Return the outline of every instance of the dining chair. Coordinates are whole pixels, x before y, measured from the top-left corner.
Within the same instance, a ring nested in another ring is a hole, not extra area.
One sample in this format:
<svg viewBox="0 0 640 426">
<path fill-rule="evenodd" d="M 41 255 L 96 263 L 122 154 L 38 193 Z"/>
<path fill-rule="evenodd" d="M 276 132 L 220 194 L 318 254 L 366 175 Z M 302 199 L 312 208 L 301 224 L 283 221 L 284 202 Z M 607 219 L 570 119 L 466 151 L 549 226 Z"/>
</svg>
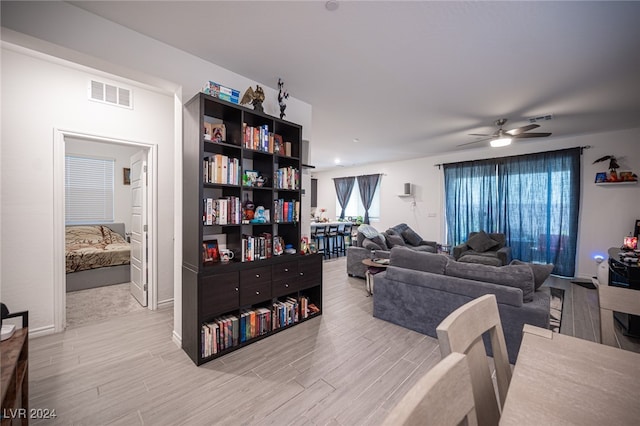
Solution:
<svg viewBox="0 0 640 426">
<path fill-rule="evenodd" d="M 478 425 L 471 383 L 469 368 L 465 355 L 458 353 L 452 353 L 444 358 L 423 376 L 419 380 L 390 412 L 382 424 L 386 426 L 407 425 L 457 425 L 466 419 L 469 426 Z"/>
<path fill-rule="evenodd" d="M 620 347 L 615 331 L 614 322 L 614 312 L 635 315 L 640 315 L 640 291 L 619 287 L 601 284 L 597 285 L 599 299 L 600 321 L 600 331 L 601 343 L 609 346 Z"/>
<path fill-rule="evenodd" d="M 466 354 L 469 367 L 477 417 L 479 425 L 498 425 L 501 409 L 505 401 L 512 374 L 507 353 L 505 338 L 499 314 L 495 295 L 489 294 L 477 298 L 458 308 L 444 319 L 436 328 L 441 354 L 444 357 L 454 352 Z M 499 401 L 497 400 L 482 335 L 488 331 L 494 360 Z"/>
</svg>

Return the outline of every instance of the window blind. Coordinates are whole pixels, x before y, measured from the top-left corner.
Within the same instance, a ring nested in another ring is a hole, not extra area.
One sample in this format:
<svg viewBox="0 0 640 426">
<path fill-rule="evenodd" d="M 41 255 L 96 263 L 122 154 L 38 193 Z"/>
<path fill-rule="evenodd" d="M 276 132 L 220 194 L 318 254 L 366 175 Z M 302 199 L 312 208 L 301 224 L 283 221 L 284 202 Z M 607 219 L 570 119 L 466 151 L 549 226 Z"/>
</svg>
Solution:
<svg viewBox="0 0 640 426">
<path fill-rule="evenodd" d="M 111 159 L 102 159 L 67 155 L 65 159 L 65 220 L 67 224 L 73 224 L 95 222 L 114 222 L 114 177 L 115 161 Z"/>
</svg>

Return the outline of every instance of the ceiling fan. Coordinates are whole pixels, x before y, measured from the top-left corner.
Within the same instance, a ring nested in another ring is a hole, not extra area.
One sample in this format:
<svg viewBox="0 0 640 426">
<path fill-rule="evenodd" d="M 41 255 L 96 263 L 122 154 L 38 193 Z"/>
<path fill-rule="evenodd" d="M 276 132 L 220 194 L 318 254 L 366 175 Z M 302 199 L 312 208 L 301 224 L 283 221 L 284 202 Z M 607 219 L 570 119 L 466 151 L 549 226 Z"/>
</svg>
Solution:
<svg viewBox="0 0 640 426">
<path fill-rule="evenodd" d="M 483 134 L 469 134 L 472 136 L 484 136 L 484 138 L 471 142 L 462 144 L 457 146 L 466 146 L 490 140 L 490 145 L 493 147 L 500 147 L 510 145 L 513 139 L 547 137 L 551 135 L 551 133 L 536 132 L 537 133 L 525 133 L 540 126 L 536 124 L 531 124 L 510 130 L 505 131 L 502 127 L 507 122 L 508 118 L 503 118 L 495 121 L 494 123 L 499 129 L 491 135 Z"/>
</svg>

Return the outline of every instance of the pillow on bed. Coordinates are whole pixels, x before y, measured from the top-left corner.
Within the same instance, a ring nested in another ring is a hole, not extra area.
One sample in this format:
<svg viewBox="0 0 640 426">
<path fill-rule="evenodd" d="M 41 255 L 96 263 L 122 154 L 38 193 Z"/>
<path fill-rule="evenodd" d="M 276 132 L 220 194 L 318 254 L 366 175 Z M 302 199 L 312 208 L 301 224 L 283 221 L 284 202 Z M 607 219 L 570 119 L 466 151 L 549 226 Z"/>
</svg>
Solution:
<svg viewBox="0 0 640 426">
<path fill-rule="evenodd" d="M 122 236 L 118 233 L 110 229 L 109 227 L 105 226 L 101 226 L 104 240 L 105 243 L 109 244 L 124 243 L 126 242 Z"/>
</svg>

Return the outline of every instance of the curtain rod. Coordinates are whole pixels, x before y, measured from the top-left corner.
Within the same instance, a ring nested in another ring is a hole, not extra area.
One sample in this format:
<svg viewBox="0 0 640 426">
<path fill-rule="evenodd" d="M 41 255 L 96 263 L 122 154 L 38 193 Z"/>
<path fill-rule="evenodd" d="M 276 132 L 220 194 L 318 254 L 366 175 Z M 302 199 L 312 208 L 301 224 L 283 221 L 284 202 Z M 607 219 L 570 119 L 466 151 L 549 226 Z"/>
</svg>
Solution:
<svg viewBox="0 0 640 426">
<path fill-rule="evenodd" d="M 580 146 L 576 148 L 580 148 L 580 154 L 581 152 L 581 155 L 583 150 L 592 148 L 592 146 L 588 145 L 584 146 Z M 435 166 L 433 167 L 438 167 L 440 170 L 441 166 L 442 166 L 446 164 L 453 164 L 451 163 L 438 163 L 433 165 Z M 505 157 L 494 157 L 490 158 L 486 158 L 481 160 L 491 160 L 501 158 L 507 158 Z M 533 154 L 538 154 L 539 152 L 537 153 L 530 153 Z M 572 149 L 570 148 L 565 148 L 568 149 Z M 476 161 L 474 160 L 469 160 L 472 161 Z M 552 152 L 554 151 L 549 151 Z"/>
</svg>

